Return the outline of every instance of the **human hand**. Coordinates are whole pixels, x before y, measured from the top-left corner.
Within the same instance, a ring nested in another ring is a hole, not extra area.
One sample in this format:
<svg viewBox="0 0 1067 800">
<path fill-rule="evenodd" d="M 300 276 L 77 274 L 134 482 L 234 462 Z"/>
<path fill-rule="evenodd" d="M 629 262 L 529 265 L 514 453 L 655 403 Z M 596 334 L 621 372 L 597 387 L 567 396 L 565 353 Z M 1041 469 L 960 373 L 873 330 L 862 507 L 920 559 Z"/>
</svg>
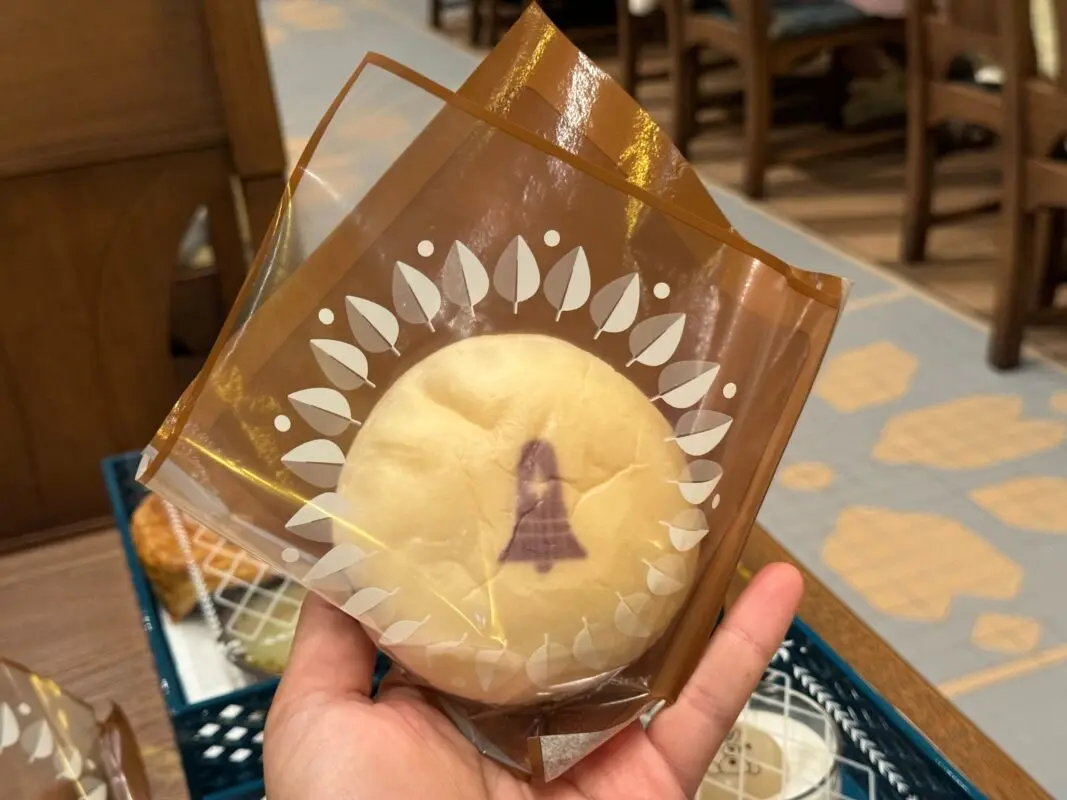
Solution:
<svg viewBox="0 0 1067 800">
<path fill-rule="evenodd" d="M 657 714 L 646 732 L 637 721 L 545 787 L 529 785 L 478 752 L 450 722 L 410 687 L 386 687 L 373 702 L 369 697 L 376 648 L 354 619 L 312 594 L 305 600 L 288 664 L 268 716 L 263 763 L 269 800 L 386 800 L 416 798 L 439 800 L 617 800 L 655 798 L 675 800 L 694 796 L 709 765 L 782 640 L 799 603 L 803 587 L 799 573 L 791 566 L 776 563 L 761 571 L 740 596 L 716 632 L 693 675 L 675 704 Z"/>
</svg>

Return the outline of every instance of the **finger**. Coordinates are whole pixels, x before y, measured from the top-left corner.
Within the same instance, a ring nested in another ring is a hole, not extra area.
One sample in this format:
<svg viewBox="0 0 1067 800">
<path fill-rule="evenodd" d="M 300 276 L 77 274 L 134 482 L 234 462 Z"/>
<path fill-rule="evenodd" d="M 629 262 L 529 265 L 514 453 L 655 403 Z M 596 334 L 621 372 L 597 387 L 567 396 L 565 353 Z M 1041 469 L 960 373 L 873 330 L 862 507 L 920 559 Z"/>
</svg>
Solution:
<svg viewBox="0 0 1067 800">
<path fill-rule="evenodd" d="M 675 703 L 656 716 L 649 728 L 649 738 L 672 767 L 684 790 L 691 795 L 698 787 L 712 759 L 761 677 L 787 631 L 803 593 L 803 581 L 796 568 L 785 564 L 773 564 L 762 570 L 740 596 L 713 637 L 697 668 Z"/>
<path fill-rule="evenodd" d="M 289 702 L 294 699 L 314 695 L 335 699 L 340 698 L 367 697 L 370 692 L 376 654 L 376 648 L 356 620 L 317 595 L 309 592 L 303 603 L 288 663 L 276 694 L 275 703 Z"/>
</svg>

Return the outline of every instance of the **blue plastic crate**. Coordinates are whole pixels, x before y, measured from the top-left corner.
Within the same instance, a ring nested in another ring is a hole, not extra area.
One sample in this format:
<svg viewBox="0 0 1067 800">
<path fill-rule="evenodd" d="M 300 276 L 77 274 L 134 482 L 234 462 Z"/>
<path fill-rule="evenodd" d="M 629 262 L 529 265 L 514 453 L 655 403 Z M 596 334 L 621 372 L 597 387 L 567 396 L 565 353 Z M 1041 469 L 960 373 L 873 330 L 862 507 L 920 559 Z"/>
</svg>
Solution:
<svg viewBox="0 0 1067 800">
<path fill-rule="evenodd" d="M 261 732 L 278 680 L 269 680 L 208 702 L 189 704 L 184 697 L 171 654 L 159 623 L 159 610 L 132 543 L 127 522 L 145 490 L 133 479 L 141 454 L 131 453 L 104 459 L 103 470 L 143 617 L 143 622 L 160 678 L 160 685 L 170 713 L 190 792 L 194 800 L 251 800 L 263 797 Z M 869 767 L 876 777 L 876 797 L 894 800 L 984 800 L 984 796 L 939 753 L 936 748 L 799 619 L 794 622 L 771 667 L 775 673 L 789 675 L 795 688 L 810 697 L 835 721 L 844 746 L 842 757 Z M 841 776 L 840 792 L 851 800 L 870 800 L 869 788 L 845 772 Z M 375 677 L 376 683 L 388 668 L 388 659 L 381 655 Z M 226 738 L 234 729 L 245 729 L 239 739 Z M 235 761 L 241 751 L 249 752 Z"/>
<path fill-rule="evenodd" d="M 243 800 L 263 797 L 262 762 L 262 730 L 278 681 L 271 679 L 205 702 L 189 703 L 183 691 L 169 646 L 160 625 L 160 610 L 133 545 L 128 524 L 133 511 L 146 492 L 134 479 L 141 453 L 129 453 L 106 458 L 101 465 L 118 529 L 121 535 L 132 580 L 141 610 L 143 624 L 157 668 L 162 693 L 167 704 L 190 794 L 193 800 Z M 375 674 L 375 685 L 388 668 L 389 660 L 380 654 Z"/>
</svg>

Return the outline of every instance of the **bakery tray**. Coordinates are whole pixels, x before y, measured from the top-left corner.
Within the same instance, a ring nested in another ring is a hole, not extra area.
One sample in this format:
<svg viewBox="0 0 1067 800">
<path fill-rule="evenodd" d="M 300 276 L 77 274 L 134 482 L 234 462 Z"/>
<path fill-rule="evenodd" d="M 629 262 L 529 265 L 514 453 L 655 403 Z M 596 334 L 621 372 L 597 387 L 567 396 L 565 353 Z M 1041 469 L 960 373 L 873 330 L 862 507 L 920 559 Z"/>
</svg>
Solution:
<svg viewBox="0 0 1067 800">
<path fill-rule="evenodd" d="M 980 800 L 985 797 L 913 726 L 862 679 L 801 620 L 795 620 L 766 675 L 762 692 L 769 697 L 782 686 L 811 700 L 833 724 L 835 779 L 802 796 L 816 800 Z M 278 680 L 267 680 L 209 701 L 188 703 L 160 622 L 160 612 L 132 543 L 127 522 L 145 490 L 133 479 L 141 454 L 131 453 L 105 458 L 102 467 L 146 629 L 193 800 L 242 800 L 262 797 L 262 729 Z M 383 655 L 376 671 L 376 681 L 389 666 Z M 739 791 L 728 796 L 741 800 L 755 796 Z"/>
<path fill-rule="evenodd" d="M 113 456 L 102 460 L 102 471 L 142 616 L 142 622 L 156 666 L 161 690 L 167 706 L 192 800 L 243 800 L 263 797 L 262 766 L 262 739 L 266 714 L 278 683 L 276 678 L 267 679 L 226 694 L 198 702 L 190 702 L 179 675 L 174 654 L 164 633 L 159 608 L 132 542 L 129 527 L 130 516 L 146 492 L 134 478 L 141 454 L 136 452 Z M 388 660 L 381 656 L 377 665 L 375 681 L 388 669 Z"/>
</svg>

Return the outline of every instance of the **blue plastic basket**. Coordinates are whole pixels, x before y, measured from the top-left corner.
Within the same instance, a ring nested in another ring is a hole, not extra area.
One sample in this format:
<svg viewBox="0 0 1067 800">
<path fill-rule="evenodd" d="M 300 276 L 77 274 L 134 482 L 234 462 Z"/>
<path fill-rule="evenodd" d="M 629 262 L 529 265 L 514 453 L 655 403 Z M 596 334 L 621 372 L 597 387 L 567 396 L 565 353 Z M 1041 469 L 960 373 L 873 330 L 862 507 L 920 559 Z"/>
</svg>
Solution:
<svg viewBox="0 0 1067 800">
<path fill-rule="evenodd" d="M 134 453 L 105 458 L 102 467 L 143 617 L 143 623 L 159 673 L 161 689 L 169 709 L 191 795 L 194 800 L 248 800 L 262 798 L 262 728 L 278 681 L 272 679 L 207 702 L 188 704 L 180 685 L 172 656 L 159 623 L 159 609 L 130 538 L 128 519 L 145 492 L 133 478 L 141 455 Z M 868 766 L 876 774 L 876 797 L 897 800 L 984 800 L 984 796 L 944 758 L 939 751 L 800 620 L 795 620 L 771 667 L 779 674 L 789 675 L 795 687 L 816 702 L 837 723 L 847 760 Z M 870 800 L 869 788 L 843 771 L 840 791 L 851 800 Z M 375 681 L 388 669 L 388 660 L 380 655 Z"/>
<path fill-rule="evenodd" d="M 160 610 L 132 542 L 128 523 L 133 511 L 146 492 L 134 478 L 140 458 L 139 452 L 104 458 L 102 468 L 117 526 L 121 535 L 132 580 L 142 613 L 142 621 L 156 665 L 162 693 L 167 704 L 190 794 L 193 800 L 243 800 L 263 797 L 262 762 L 262 734 L 267 712 L 278 683 L 277 679 L 270 679 L 209 701 L 189 703 L 182 688 L 170 649 L 160 624 Z M 380 655 L 375 674 L 375 685 L 388 668 L 388 660 Z"/>
</svg>

